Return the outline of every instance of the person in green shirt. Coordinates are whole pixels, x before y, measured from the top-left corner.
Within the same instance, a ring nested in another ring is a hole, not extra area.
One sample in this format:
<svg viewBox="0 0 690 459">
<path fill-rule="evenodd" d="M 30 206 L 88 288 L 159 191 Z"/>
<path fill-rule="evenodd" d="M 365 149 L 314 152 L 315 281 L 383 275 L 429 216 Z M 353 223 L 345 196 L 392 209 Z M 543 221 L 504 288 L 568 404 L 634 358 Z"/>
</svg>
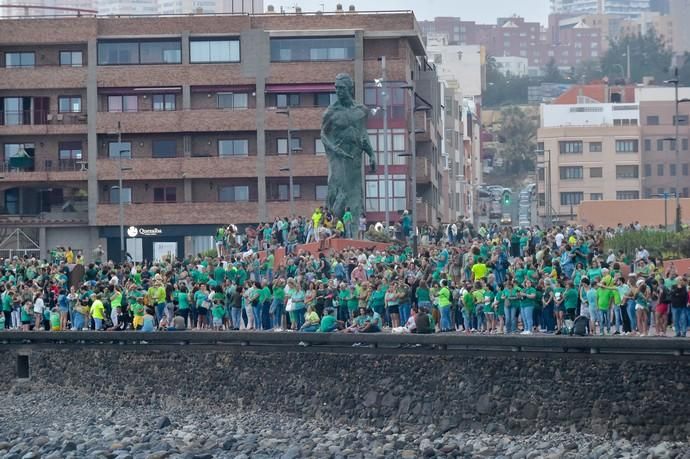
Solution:
<svg viewBox="0 0 690 459">
<path fill-rule="evenodd" d="M 259 306 L 260 310 L 259 323 L 256 324 L 257 329 L 269 330 L 271 327 L 270 311 L 272 299 L 272 295 L 271 290 L 268 285 L 269 281 L 265 278 L 261 284 L 261 288 L 259 292 Z"/>
<path fill-rule="evenodd" d="M 339 327 L 339 325 L 335 315 L 335 310 L 332 308 L 326 308 L 324 311 L 324 315 L 320 323 L 319 332 L 326 333 L 336 331 Z"/>
<path fill-rule="evenodd" d="M 212 311 L 213 330 L 218 331 L 222 329 L 224 317 L 226 312 L 225 307 L 221 300 L 216 298 L 213 302 Z"/>
<path fill-rule="evenodd" d="M 474 313 L 475 309 L 475 304 L 473 295 L 471 291 L 471 285 L 468 281 L 465 288 L 465 292 L 462 297 L 462 309 L 463 321 L 466 335 L 468 334 L 473 330 L 472 323 Z"/>
<path fill-rule="evenodd" d="M 496 312 L 494 303 L 495 295 L 489 286 L 487 286 L 484 291 L 483 308 L 483 312 L 486 320 L 487 328 L 488 333 L 495 333 L 495 324 Z"/>
<path fill-rule="evenodd" d="M 130 294 L 129 301 L 129 307 L 133 317 L 133 321 L 132 323 L 134 330 L 139 330 L 143 325 L 143 320 L 145 313 L 145 307 L 138 302 L 138 297 Z"/>
<path fill-rule="evenodd" d="M 521 314 L 524 328 L 522 334 L 531 335 L 534 327 L 533 315 L 536 298 L 536 290 L 532 285 L 531 280 L 527 279 L 525 281 L 525 288 L 518 294 L 522 300 Z"/>
<path fill-rule="evenodd" d="M 178 304 L 178 315 L 184 318 L 185 322 L 188 320 L 190 305 L 189 298 L 189 294 L 185 285 L 180 284 L 179 288 L 173 293 L 173 297 L 177 300 Z"/>
<path fill-rule="evenodd" d="M 276 278 L 273 283 L 273 289 L 272 293 L 273 297 L 269 311 L 272 323 L 272 327 L 276 330 L 282 329 L 282 320 L 285 302 L 285 280 L 281 278 Z"/>
<path fill-rule="evenodd" d="M 447 280 L 441 280 L 441 287 L 438 293 L 438 303 L 440 315 L 440 327 L 442 332 L 452 331 L 452 327 L 450 315 L 451 305 L 451 295 L 450 291 L 448 287 Z"/>
<path fill-rule="evenodd" d="M 578 291 L 575 285 L 574 281 L 568 281 L 566 289 L 564 293 L 564 304 L 567 318 L 573 321 L 577 315 Z"/>
<path fill-rule="evenodd" d="M 349 239 L 353 239 L 353 217 L 349 207 L 346 207 L 344 213 L 342 217 L 342 222 L 344 226 L 345 238 Z"/>
</svg>

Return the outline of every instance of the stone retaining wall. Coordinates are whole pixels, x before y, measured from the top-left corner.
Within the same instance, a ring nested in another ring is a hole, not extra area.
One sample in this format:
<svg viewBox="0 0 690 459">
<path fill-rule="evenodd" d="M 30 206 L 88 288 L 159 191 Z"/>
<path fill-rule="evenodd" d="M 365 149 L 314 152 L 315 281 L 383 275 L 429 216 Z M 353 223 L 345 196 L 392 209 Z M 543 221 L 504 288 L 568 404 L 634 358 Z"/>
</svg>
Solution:
<svg viewBox="0 0 690 459">
<path fill-rule="evenodd" d="M 687 440 L 690 436 L 690 413 L 687 409 L 690 363 L 646 360 L 615 360 L 580 358 L 532 358 L 395 355 L 240 351 L 236 350 L 215 351 L 187 349 L 137 351 L 108 346 L 103 348 L 35 349 L 30 350 L 30 382 L 16 379 L 17 354 L 24 351 L 0 350 L 0 388 L 3 392 L 40 389 L 54 385 L 74 388 L 121 399 L 124 404 L 170 396 L 246 410 L 257 408 L 311 418 L 349 422 L 364 420 L 382 426 L 392 423 L 434 425 L 442 432 L 457 426 L 482 426 L 489 429 L 528 433 L 546 427 L 563 427 L 602 434 L 612 433 L 634 440 Z"/>
</svg>

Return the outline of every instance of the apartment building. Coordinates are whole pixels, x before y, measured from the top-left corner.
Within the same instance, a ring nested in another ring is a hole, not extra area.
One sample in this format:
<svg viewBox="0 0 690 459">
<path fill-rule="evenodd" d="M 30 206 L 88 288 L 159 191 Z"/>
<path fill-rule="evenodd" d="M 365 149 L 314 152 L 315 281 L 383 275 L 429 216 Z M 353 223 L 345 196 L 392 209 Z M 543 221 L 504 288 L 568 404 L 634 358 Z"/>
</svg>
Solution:
<svg viewBox="0 0 690 459">
<path fill-rule="evenodd" d="M 636 91 L 636 97 L 639 102 L 640 114 L 642 162 L 641 166 L 642 186 L 642 194 L 644 198 L 675 196 L 677 191 L 683 197 L 690 197 L 690 155 L 689 146 L 690 128 L 687 123 L 690 113 L 690 103 L 679 103 L 678 131 L 679 137 L 678 151 L 680 157 L 676 160 L 675 92 L 673 88 L 665 87 L 638 87 Z M 679 88 L 679 100 L 690 98 L 690 88 Z"/>
<path fill-rule="evenodd" d="M 216 13 L 238 13 L 259 14 L 264 12 L 264 0 L 33 0 L 29 2 L 23 2 L 15 0 L 0 0 L 0 18 L 4 17 L 13 18 L 24 16 L 30 17 L 67 15 L 74 16 L 79 9 L 82 15 L 95 14 L 94 11 L 101 15 L 183 14 Z M 11 5 L 20 5 L 15 7 L 7 7 Z"/>
<path fill-rule="evenodd" d="M 627 200 L 640 198 L 641 180 L 641 146 L 639 120 L 639 106 L 635 103 L 607 103 L 578 103 L 541 105 L 541 124 L 538 130 L 538 214 L 546 221 L 570 221 L 577 215 L 578 205 L 585 200 Z"/>
<path fill-rule="evenodd" d="M 640 14 L 651 10 L 650 0 L 551 0 L 551 12 L 561 14 L 606 14 L 619 15 L 629 17 L 639 17 Z"/>
<path fill-rule="evenodd" d="M 305 215 L 324 202 L 327 189 L 327 162 L 319 136 L 322 113 L 334 98 L 334 76 L 345 71 L 354 77 L 356 99 L 372 107 L 383 105 L 383 90 L 373 81 L 381 77 L 380 56 L 386 56 L 389 93 L 389 207 L 393 219 L 416 203 L 420 222 L 434 222 L 439 216 L 441 171 L 438 80 L 433 64 L 428 64 L 417 23 L 412 13 L 346 13 L 309 15 L 303 14 L 106 18 L 85 17 L 7 20 L 0 21 L 0 140 L 4 154 L 0 183 L 0 227 L 7 235 L 18 228 L 28 233 L 43 254 L 51 247 L 68 244 L 89 254 L 100 243 L 110 258 L 119 259 L 120 223 L 125 227 L 127 251 L 136 259 L 152 259 L 164 251 L 186 256 L 208 248 L 217 225 L 255 223 L 291 215 L 289 176 L 294 176 L 295 213 Z M 383 170 L 383 120 L 381 111 L 369 119 L 370 138 L 378 156 L 379 168 L 365 177 L 366 210 L 371 221 L 383 220 L 386 179 Z M 418 174 L 418 184 L 410 184 L 410 154 L 412 141 L 426 175 Z M 430 111 L 417 113 L 415 134 L 411 129 L 412 97 L 429 101 Z M 124 219 L 119 219 L 120 202 L 124 203 Z"/>
</svg>

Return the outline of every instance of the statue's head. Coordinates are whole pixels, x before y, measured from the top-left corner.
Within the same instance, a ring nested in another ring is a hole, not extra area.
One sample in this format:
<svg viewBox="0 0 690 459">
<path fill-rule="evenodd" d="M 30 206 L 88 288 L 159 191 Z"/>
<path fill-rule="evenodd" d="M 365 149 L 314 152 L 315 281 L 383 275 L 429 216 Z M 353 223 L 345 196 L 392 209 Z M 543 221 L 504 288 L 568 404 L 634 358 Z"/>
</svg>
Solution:
<svg viewBox="0 0 690 459">
<path fill-rule="evenodd" d="M 337 75 L 335 83 L 336 90 L 336 94 L 340 102 L 348 102 L 352 100 L 354 92 L 354 84 L 352 79 L 349 74 L 342 73 Z"/>
</svg>

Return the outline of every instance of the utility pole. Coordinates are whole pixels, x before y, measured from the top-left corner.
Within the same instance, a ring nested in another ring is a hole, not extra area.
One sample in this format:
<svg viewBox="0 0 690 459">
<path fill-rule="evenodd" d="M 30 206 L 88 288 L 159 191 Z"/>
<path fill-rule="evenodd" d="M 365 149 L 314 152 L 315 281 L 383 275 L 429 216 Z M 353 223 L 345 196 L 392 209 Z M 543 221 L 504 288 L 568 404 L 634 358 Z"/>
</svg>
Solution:
<svg viewBox="0 0 690 459">
<path fill-rule="evenodd" d="M 118 195 L 120 236 L 120 259 L 121 263 L 124 263 L 126 259 L 126 255 L 124 233 L 124 220 L 123 191 L 123 175 L 122 156 L 123 152 L 122 147 L 122 140 L 121 125 L 118 120 L 117 132 L 118 134 L 118 167 L 119 171 L 118 178 Z"/>
<path fill-rule="evenodd" d="M 384 145 L 384 190 L 385 212 L 385 233 L 388 234 L 389 230 L 390 220 L 389 211 L 390 207 L 389 202 L 389 174 L 388 129 L 388 116 L 389 86 L 387 81 L 386 68 L 386 56 L 381 56 L 382 85 L 383 91 L 383 123 Z"/>
</svg>

